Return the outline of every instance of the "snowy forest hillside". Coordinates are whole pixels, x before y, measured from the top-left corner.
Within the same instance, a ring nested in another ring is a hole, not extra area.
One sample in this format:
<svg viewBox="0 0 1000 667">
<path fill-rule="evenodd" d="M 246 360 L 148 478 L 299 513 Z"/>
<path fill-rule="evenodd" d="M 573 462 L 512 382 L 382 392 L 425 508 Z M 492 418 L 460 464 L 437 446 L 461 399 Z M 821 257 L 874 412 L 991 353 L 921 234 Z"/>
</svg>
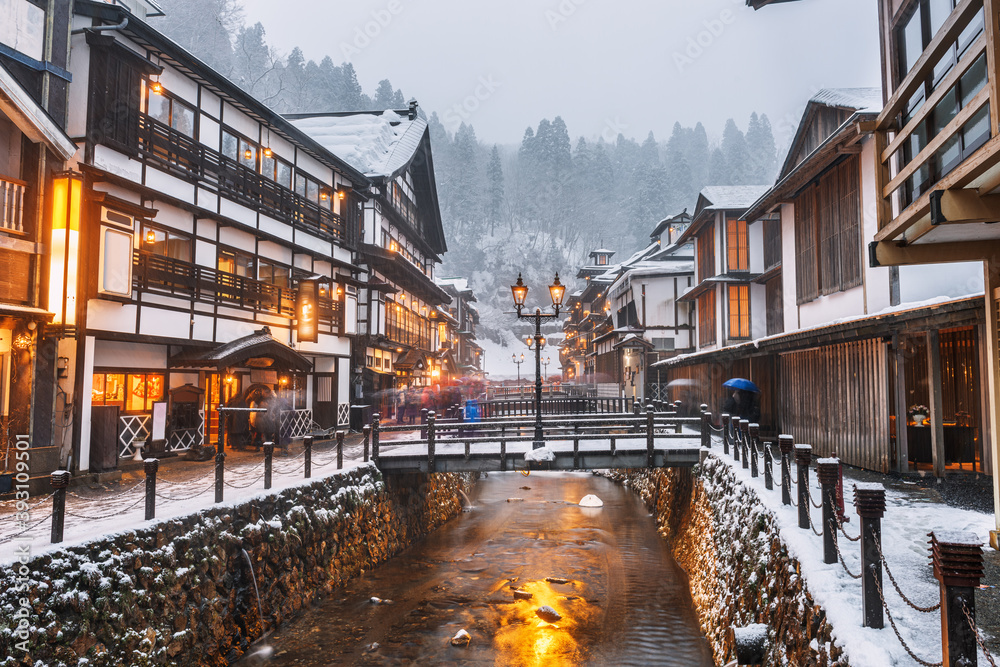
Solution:
<svg viewBox="0 0 1000 667">
<path fill-rule="evenodd" d="M 463 123 L 450 132 L 432 110 L 428 110 L 438 189 L 449 250 L 437 275 L 468 277 L 477 295 L 482 318 L 480 336 L 505 346 L 511 323 L 509 286 L 521 270 L 535 297 L 542 298 L 556 270 L 572 288 L 577 267 L 585 262 L 590 251 L 602 245 L 625 257 L 648 243 L 648 233 L 659 220 L 695 206 L 697 194 L 705 185 L 743 185 L 772 183 L 777 169 L 777 151 L 768 116 L 752 114 L 744 131 L 730 118 L 714 143 L 702 123 L 687 128 L 675 123 L 670 137 L 661 143 L 650 133 L 642 142 L 624 136 L 571 138 L 570 130 L 559 116 L 527 128 L 519 144 L 487 145 L 477 139 L 473 125 Z M 167 17 L 151 19 L 151 23 L 262 101 L 281 113 L 404 108 L 408 99 L 385 78 L 371 95 L 365 92 L 350 61 L 337 65 L 329 55 L 318 62 L 305 60 L 299 47 L 284 56 L 268 44 L 262 24 L 246 25 L 240 0 L 161 0 Z"/>
</svg>

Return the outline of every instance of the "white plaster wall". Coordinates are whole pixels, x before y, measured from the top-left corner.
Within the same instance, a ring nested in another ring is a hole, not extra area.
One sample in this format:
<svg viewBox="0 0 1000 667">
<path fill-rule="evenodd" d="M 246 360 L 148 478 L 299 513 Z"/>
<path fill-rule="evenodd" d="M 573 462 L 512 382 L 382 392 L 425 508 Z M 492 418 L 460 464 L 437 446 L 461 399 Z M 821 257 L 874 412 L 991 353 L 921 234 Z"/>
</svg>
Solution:
<svg viewBox="0 0 1000 667">
<path fill-rule="evenodd" d="M 220 127 L 219 123 L 202 114 L 200 119 L 198 139 L 203 144 L 213 150 L 217 151 L 221 150 L 220 144 L 221 140 Z"/>
<path fill-rule="evenodd" d="M 71 137 L 84 137 L 87 132 L 87 122 L 89 91 L 89 85 L 69 85 L 68 113 L 67 134 Z M 71 46 L 69 67 L 75 81 L 89 82 L 90 48 L 83 33 L 71 36 Z M 82 17 L 74 17 L 74 30 L 90 23 L 82 23 Z"/>
<path fill-rule="evenodd" d="M 135 331 L 136 306 L 131 304 L 125 304 L 97 299 L 92 299 L 88 301 L 87 328 L 107 331 L 128 332 Z"/>
<path fill-rule="evenodd" d="M 201 109 L 205 112 L 210 114 L 216 118 L 220 118 L 221 108 L 221 100 L 216 94 L 205 88 L 202 88 L 201 95 Z"/>
<path fill-rule="evenodd" d="M 796 261 L 794 235 L 794 204 L 786 203 L 780 206 L 781 231 L 782 237 L 781 259 L 782 263 L 782 292 L 784 323 L 784 332 L 790 332 L 799 328 L 796 292 L 797 288 L 796 271 Z"/>
<path fill-rule="evenodd" d="M 186 211 L 172 205 L 157 201 L 151 205 L 159 211 L 155 219 L 157 224 L 175 229 L 190 234 L 193 232 L 194 225 L 192 215 Z"/>
<path fill-rule="evenodd" d="M 862 153 L 860 157 L 861 185 L 862 237 L 862 263 L 866 292 L 866 313 L 871 314 L 887 308 L 890 304 L 889 281 L 889 269 L 885 267 L 871 268 L 868 255 L 868 245 L 873 239 L 878 230 L 877 207 L 877 191 L 875 171 L 876 159 L 874 138 L 867 138 L 862 143 Z"/>
<path fill-rule="evenodd" d="M 93 162 L 94 166 L 137 183 L 141 182 L 141 163 L 126 156 L 104 145 L 97 145 L 94 149 L 94 157 Z"/>
<path fill-rule="evenodd" d="M 918 302 L 938 297 L 960 297 L 984 292 L 983 267 L 982 262 L 962 262 L 960 263 L 900 266 L 900 297 L 902 303 Z"/>
<path fill-rule="evenodd" d="M 258 123 L 237 109 L 227 102 L 224 102 L 223 123 L 249 138 L 254 140 L 258 137 L 259 127 Z"/>
<path fill-rule="evenodd" d="M 864 314 L 864 290 L 861 286 L 849 290 L 821 297 L 799 306 L 799 317 L 801 328 L 805 329 L 815 327 L 842 318 Z"/>
<path fill-rule="evenodd" d="M 167 359 L 167 347 L 162 345 L 114 341 L 98 340 L 95 344 L 93 355 L 93 367 L 149 369 L 166 369 Z"/>
<path fill-rule="evenodd" d="M 163 68 L 159 80 L 167 91 L 186 102 L 190 105 L 196 107 L 198 106 L 198 85 L 166 63 L 160 63 Z"/>
<path fill-rule="evenodd" d="M 140 334 L 181 339 L 185 340 L 189 338 L 190 317 L 188 313 L 163 310 L 144 307 L 140 323 Z"/>
</svg>

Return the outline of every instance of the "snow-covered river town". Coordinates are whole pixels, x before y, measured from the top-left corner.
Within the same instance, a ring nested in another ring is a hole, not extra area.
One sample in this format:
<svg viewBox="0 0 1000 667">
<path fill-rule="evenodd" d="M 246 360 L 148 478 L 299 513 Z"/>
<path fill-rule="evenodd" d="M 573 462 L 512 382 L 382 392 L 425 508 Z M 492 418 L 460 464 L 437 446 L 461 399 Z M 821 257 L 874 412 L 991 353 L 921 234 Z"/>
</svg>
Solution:
<svg viewBox="0 0 1000 667">
<path fill-rule="evenodd" d="M 711 0 L 617 4 L 601 0 L 511 0 L 501 6 L 455 0 L 346 2 L 241 0 L 0 0 L 0 667 L 215 667 L 364 665 L 902 667 L 995 667 L 1000 648 L 1000 310 L 1000 0 Z"/>
</svg>

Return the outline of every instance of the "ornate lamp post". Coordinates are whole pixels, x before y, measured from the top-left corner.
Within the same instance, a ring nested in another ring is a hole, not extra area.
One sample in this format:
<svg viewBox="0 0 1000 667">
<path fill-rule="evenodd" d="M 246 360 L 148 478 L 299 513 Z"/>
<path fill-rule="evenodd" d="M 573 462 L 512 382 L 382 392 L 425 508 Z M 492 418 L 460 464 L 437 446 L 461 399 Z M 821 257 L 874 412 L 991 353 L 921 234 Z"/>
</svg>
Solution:
<svg viewBox="0 0 1000 667">
<path fill-rule="evenodd" d="M 517 384 L 520 394 L 520 366 L 524 361 L 524 357 L 523 352 L 518 360 L 517 354 L 512 354 L 512 362 L 517 365 Z"/>
<path fill-rule="evenodd" d="M 545 340 L 541 333 L 541 323 L 543 319 L 553 319 L 558 318 L 565 292 L 565 286 L 561 284 L 557 272 L 553 284 L 549 286 L 550 296 L 554 313 L 542 313 L 540 308 L 536 308 L 534 313 L 524 315 L 523 311 L 528 290 L 519 273 L 516 284 L 511 287 L 518 319 L 535 320 L 535 333 L 532 339 L 536 363 L 535 402 L 535 430 L 533 444 L 533 449 L 538 449 L 544 447 L 544 440 L 541 413 L 542 390 L 541 363 L 541 358 L 540 354 Z"/>
<path fill-rule="evenodd" d="M 547 379 L 548 375 L 547 374 L 547 368 L 550 363 L 551 363 L 551 359 L 548 355 L 546 358 L 541 361 L 542 364 L 544 368 L 543 379 Z"/>
</svg>

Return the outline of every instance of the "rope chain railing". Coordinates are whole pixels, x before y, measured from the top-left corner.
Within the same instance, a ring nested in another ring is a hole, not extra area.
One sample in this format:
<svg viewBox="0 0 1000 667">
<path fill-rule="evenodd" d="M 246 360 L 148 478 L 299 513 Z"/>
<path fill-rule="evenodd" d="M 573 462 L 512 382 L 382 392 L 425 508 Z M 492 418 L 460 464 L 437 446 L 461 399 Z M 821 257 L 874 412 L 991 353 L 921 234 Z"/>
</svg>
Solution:
<svg viewBox="0 0 1000 667">
<path fill-rule="evenodd" d="M 80 495 L 71 491 L 67 491 L 67 495 L 78 499 L 82 502 L 89 503 L 99 502 L 116 499 L 128 495 L 137 488 L 144 485 L 144 480 L 140 480 L 126 489 L 122 491 L 109 495 L 105 495 L 89 497 Z"/>
<path fill-rule="evenodd" d="M 41 497 L 35 502 L 28 505 L 26 509 L 29 511 L 48 501 L 52 499 L 53 493 L 49 493 Z M 0 517 L 0 522 L 16 519 L 19 513 L 15 507 L 15 511 L 10 514 Z"/>
<path fill-rule="evenodd" d="M 991 667 L 997 667 L 991 654 L 984 642 L 976 624 L 967 606 L 963 601 L 962 610 L 964 615 L 975 637 L 976 643 L 985 656 Z"/>
<path fill-rule="evenodd" d="M 932 613 L 939 610 L 942 607 L 940 602 L 931 606 L 924 607 L 916 604 L 909 599 L 902 591 L 898 583 L 894 577 L 886 559 L 882 551 L 880 541 L 878 540 L 873 540 L 884 569 L 897 593 L 906 604 L 918 612 L 927 613 Z"/>
<path fill-rule="evenodd" d="M 0 539 L 0 544 L 7 543 L 31 531 L 51 519 L 53 513 L 50 511 L 46 516 L 29 526 L 19 532 L 10 535 Z"/>
<path fill-rule="evenodd" d="M 920 658 L 914 652 L 902 637 L 897 627 L 894 619 L 885 600 L 883 590 L 876 577 L 873 580 L 883 608 L 890 622 L 890 624 L 897 638 L 904 649 L 912 659 L 924 667 L 943 667 L 943 661 L 934 663 Z"/>
<path fill-rule="evenodd" d="M 72 511 L 67 506 L 64 510 L 65 514 L 77 518 L 89 520 L 101 520 L 111 518 L 132 509 L 145 501 L 145 496 L 143 495 L 130 505 L 122 508 L 117 508 L 107 514 L 95 516 L 77 513 Z"/>
</svg>

